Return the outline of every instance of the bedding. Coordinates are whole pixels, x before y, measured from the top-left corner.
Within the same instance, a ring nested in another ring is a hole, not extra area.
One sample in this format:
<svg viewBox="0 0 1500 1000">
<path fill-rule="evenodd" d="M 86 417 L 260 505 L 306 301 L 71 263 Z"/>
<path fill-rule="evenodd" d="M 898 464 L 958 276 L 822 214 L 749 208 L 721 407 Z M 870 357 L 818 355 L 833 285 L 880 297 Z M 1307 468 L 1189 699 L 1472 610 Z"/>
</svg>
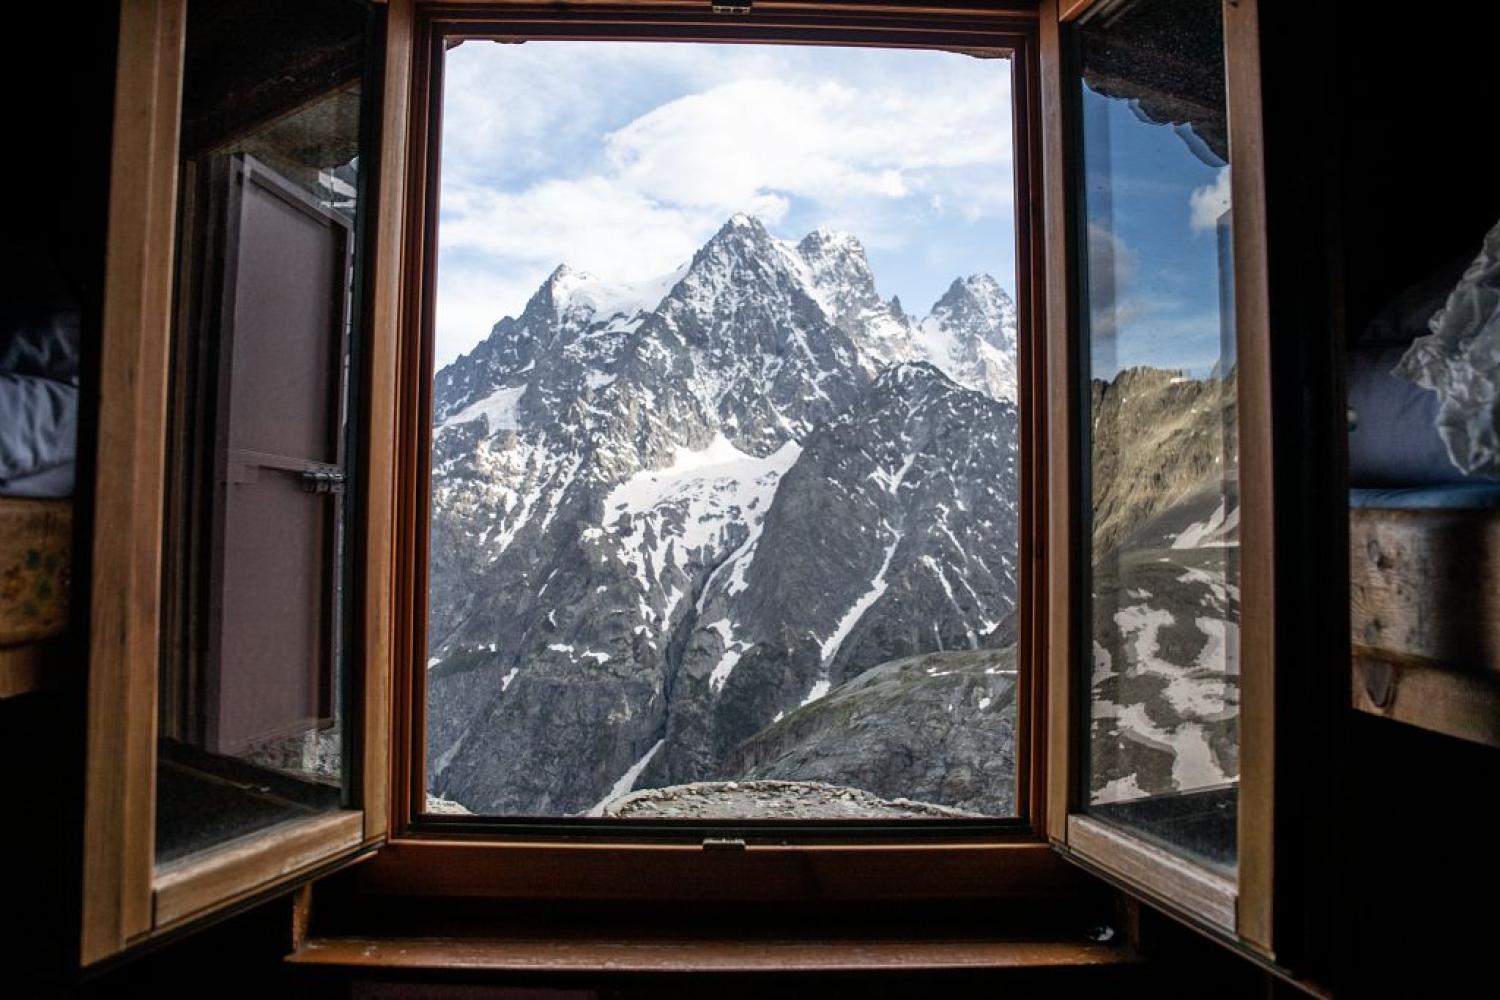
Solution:
<svg viewBox="0 0 1500 1000">
<path fill-rule="evenodd" d="M 1466 483 L 1404 488 L 1355 488 L 1350 490 L 1350 507 L 1358 509 L 1483 509 L 1500 508 L 1500 483 L 1472 482 Z"/>
<path fill-rule="evenodd" d="M 1394 373 L 1436 393 L 1438 404 L 1436 427 L 1454 465 L 1465 473 L 1500 478 L 1500 222 L 1487 233 L 1480 251 L 1452 291 L 1442 309 L 1428 321 L 1432 334 L 1415 339 Z"/>
<path fill-rule="evenodd" d="M 1466 474 L 1454 465 L 1437 427 L 1440 401 L 1434 393 L 1396 375 L 1393 371 L 1407 349 L 1400 345 L 1370 346 L 1360 345 L 1350 350 L 1347 380 L 1347 403 L 1353 415 L 1348 435 L 1350 484 L 1360 487 L 1447 484 L 1486 479 Z"/>
<path fill-rule="evenodd" d="M 72 494 L 77 430 L 79 356 L 79 312 L 55 273 L 43 262 L 10 248 L 0 248 L 0 256 L 13 280 L 0 290 L 0 496 L 61 497 Z"/>
<path fill-rule="evenodd" d="M 77 389 L 74 385 L 41 377 L 0 372 L 0 495 L 19 496 L 66 496 L 72 492 L 72 472 L 77 430 Z"/>
</svg>

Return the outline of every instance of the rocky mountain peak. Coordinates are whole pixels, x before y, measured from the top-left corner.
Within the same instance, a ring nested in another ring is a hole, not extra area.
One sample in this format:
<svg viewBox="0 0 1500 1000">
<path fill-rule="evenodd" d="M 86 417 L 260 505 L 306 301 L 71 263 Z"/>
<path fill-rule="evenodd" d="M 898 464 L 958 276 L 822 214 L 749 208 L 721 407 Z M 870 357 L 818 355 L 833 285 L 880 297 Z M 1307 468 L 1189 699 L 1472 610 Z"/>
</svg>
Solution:
<svg viewBox="0 0 1500 1000">
<path fill-rule="evenodd" d="M 994 278 L 986 274 L 975 274 L 955 279 L 943 296 L 934 305 L 930 314 L 952 324 L 973 331 L 995 347 L 1009 349 L 1014 348 L 1015 308 L 1013 300 Z M 1008 343 L 1004 335 L 1007 330 L 1012 334 Z"/>
</svg>

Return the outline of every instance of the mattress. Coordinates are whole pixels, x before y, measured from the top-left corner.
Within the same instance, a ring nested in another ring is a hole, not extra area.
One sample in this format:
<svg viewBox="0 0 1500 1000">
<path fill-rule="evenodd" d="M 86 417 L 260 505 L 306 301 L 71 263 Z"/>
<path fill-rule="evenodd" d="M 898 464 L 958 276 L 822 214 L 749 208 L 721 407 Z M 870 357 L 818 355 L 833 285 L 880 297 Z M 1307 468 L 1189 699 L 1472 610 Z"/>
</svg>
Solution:
<svg viewBox="0 0 1500 1000">
<path fill-rule="evenodd" d="M 1475 509 L 1500 508 L 1500 482 L 1470 482 L 1399 488 L 1355 488 L 1350 490 L 1350 507 L 1358 509 Z"/>
</svg>

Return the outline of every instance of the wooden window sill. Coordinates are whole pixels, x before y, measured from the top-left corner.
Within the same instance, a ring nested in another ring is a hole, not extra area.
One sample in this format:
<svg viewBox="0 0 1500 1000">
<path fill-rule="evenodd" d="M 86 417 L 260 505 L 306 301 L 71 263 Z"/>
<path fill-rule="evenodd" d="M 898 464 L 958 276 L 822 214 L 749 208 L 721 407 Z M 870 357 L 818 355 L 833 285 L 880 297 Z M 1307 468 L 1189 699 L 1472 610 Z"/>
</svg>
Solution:
<svg viewBox="0 0 1500 1000">
<path fill-rule="evenodd" d="M 579 974 L 596 973 L 775 973 L 976 970 L 1027 970 L 1130 965 L 1141 961 L 1136 951 L 1120 945 L 1082 941 L 901 939 L 897 940 L 835 939 L 694 939 L 595 937 L 345 937 L 309 938 L 287 961 L 300 966 L 425 971 L 466 971 Z"/>
</svg>

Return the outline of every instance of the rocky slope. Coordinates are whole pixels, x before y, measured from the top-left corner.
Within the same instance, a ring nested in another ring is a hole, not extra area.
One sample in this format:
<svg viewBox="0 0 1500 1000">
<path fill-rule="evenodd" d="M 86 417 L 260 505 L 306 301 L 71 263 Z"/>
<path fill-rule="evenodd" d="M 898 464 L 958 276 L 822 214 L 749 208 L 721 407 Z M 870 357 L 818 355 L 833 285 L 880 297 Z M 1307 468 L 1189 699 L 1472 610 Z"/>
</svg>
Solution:
<svg viewBox="0 0 1500 1000">
<path fill-rule="evenodd" d="M 1002 648 L 928 653 L 879 664 L 831 691 L 827 697 L 802 707 L 735 748 L 725 762 L 724 773 L 739 780 L 772 778 L 869 788 L 902 789 L 908 799 L 945 805 L 983 815 L 1006 815 L 1014 811 L 1016 658 L 1014 644 Z"/>
<path fill-rule="evenodd" d="M 1111 383 L 1094 382 L 1093 399 L 1094 507 L 1090 790 L 1098 803 L 1223 786 L 1238 776 L 1237 736 L 1239 688 L 1238 502 L 1233 378 L 1189 380 L 1174 372 L 1142 368 L 1124 371 Z"/>
</svg>

